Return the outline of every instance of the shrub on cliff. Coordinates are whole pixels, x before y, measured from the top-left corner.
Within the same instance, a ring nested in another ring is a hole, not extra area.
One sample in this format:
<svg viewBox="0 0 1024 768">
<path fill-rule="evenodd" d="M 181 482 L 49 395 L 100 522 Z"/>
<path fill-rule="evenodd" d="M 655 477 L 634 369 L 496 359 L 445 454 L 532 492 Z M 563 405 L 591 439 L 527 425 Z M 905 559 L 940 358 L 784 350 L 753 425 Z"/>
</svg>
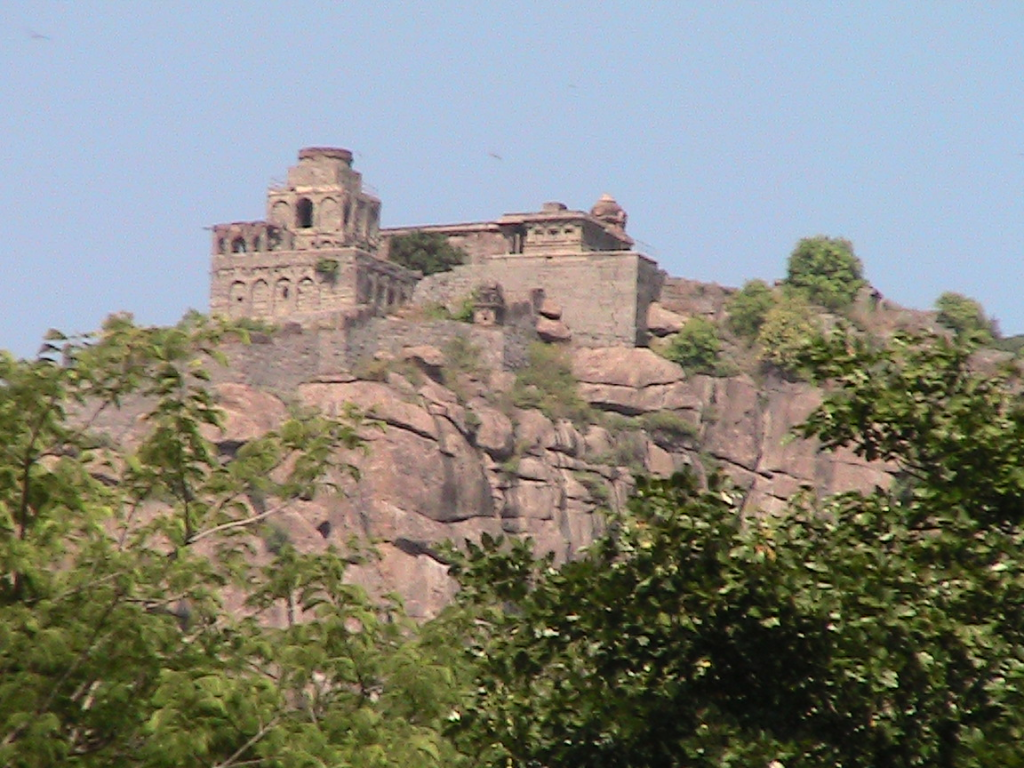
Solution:
<svg viewBox="0 0 1024 768">
<path fill-rule="evenodd" d="M 768 312 L 775 304 L 775 298 L 772 289 L 762 280 L 755 279 L 745 283 L 742 288 L 733 295 L 727 305 L 729 327 L 736 335 L 751 340 L 756 337 L 763 323 Z"/>
<path fill-rule="evenodd" d="M 702 317 L 691 317 L 683 326 L 679 332 L 673 335 L 664 350 L 665 357 L 681 366 L 689 373 L 715 373 L 721 345 L 718 329 L 712 322 Z"/>
<path fill-rule="evenodd" d="M 956 292 L 943 292 L 935 302 L 935 307 L 938 313 L 936 318 L 938 323 L 953 331 L 959 339 L 980 344 L 990 344 L 998 335 L 995 322 L 987 316 L 981 304 L 972 298 Z"/>
<path fill-rule="evenodd" d="M 766 313 L 764 321 L 760 328 L 757 338 L 762 363 L 790 377 L 799 378 L 803 376 L 803 353 L 821 334 L 821 323 L 812 306 L 799 295 L 791 295 L 788 299 L 772 308 Z"/>
<path fill-rule="evenodd" d="M 863 278 L 861 261 L 854 255 L 852 243 L 846 239 L 817 236 L 799 240 L 789 259 L 785 285 L 811 302 L 832 311 L 839 311 L 850 305 L 865 282 Z"/>
<path fill-rule="evenodd" d="M 568 351 L 556 345 L 535 342 L 528 348 L 528 365 L 517 371 L 512 390 L 512 402 L 517 407 L 527 409 L 538 409 L 551 419 L 568 419 L 580 425 L 594 422 L 594 412 L 579 394 L 578 382 L 572 370 L 572 362 Z"/>
<path fill-rule="evenodd" d="M 416 270 L 428 275 L 451 270 L 455 266 L 466 262 L 467 256 L 464 250 L 453 246 L 444 235 L 417 230 L 406 234 L 396 235 L 390 238 L 388 248 L 388 259 L 393 262 L 412 270 Z"/>
</svg>

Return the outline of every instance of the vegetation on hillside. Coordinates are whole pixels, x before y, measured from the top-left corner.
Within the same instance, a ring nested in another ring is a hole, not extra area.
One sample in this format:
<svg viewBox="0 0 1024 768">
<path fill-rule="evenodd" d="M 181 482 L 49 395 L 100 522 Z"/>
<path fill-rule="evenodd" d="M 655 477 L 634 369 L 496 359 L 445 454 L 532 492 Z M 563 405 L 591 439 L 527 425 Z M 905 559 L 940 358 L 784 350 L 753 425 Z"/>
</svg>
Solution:
<svg viewBox="0 0 1024 768">
<path fill-rule="evenodd" d="M 536 408 L 553 420 L 568 419 L 578 424 L 593 423 L 595 415 L 590 407 L 579 394 L 578 383 L 572 370 L 571 358 L 567 350 L 558 345 L 537 342 L 529 345 L 526 366 L 517 371 L 511 394 L 513 404 L 520 408 Z"/>
<path fill-rule="evenodd" d="M 678 333 L 674 334 L 663 352 L 664 356 L 683 367 L 689 373 L 714 373 L 722 344 L 716 324 L 703 317 L 693 317 L 688 320 Z"/>
<path fill-rule="evenodd" d="M 786 301 L 775 305 L 766 313 L 757 336 L 761 363 L 789 377 L 802 378 L 805 372 L 803 366 L 805 349 L 821 336 L 822 329 L 820 318 L 811 305 L 801 295 L 793 295 Z"/>
<path fill-rule="evenodd" d="M 994 321 L 988 317 L 980 303 L 971 298 L 959 293 L 947 291 L 940 295 L 934 305 L 938 313 L 936 318 L 939 324 L 953 331 L 959 339 L 983 345 L 989 344 L 999 337 L 998 330 Z"/>
<path fill-rule="evenodd" d="M 762 280 L 756 280 L 747 281 L 742 288 L 733 295 L 727 306 L 729 328 L 738 336 L 745 339 L 755 339 L 765 321 L 767 314 L 776 303 L 776 299 L 771 288 Z"/>
</svg>

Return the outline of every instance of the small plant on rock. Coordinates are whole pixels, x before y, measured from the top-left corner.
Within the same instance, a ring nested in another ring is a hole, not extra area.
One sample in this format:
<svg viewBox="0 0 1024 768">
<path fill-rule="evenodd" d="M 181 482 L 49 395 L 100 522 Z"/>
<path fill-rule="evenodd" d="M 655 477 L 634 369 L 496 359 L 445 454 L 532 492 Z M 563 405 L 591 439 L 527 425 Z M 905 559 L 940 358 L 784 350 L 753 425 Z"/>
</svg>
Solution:
<svg viewBox="0 0 1024 768">
<path fill-rule="evenodd" d="M 517 372 L 512 391 L 513 404 L 519 408 L 540 410 L 550 419 L 568 419 L 579 425 L 593 423 L 595 418 L 593 410 L 580 396 L 577 381 L 572 371 L 572 365 L 568 353 L 558 346 L 538 342 L 530 345 L 528 352 L 528 365 Z"/>
<path fill-rule="evenodd" d="M 337 280 L 340 270 L 340 264 L 337 259 L 327 258 L 322 258 L 317 261 L 315 268 L 315 272 L 322 278 L 332 283 Z"/>
</svg>

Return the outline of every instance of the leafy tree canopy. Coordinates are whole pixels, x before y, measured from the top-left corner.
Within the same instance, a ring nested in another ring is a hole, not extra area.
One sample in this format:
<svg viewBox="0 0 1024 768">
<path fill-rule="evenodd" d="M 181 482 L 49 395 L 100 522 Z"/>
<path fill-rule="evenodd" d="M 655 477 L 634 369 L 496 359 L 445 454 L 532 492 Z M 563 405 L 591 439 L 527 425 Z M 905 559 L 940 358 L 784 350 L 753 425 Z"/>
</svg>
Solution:
<svg viewBox="0 0 1024 768">
<path fill-rule="evenodd" d="M 1024 766 L 1020 745 L 1024 740 L 1024 535 L 1019 525 L 1024 496 L 1021 472 L 1024 416 L 1009 369 L 998 376 L 973 372 L 966 349 L 944 340 L 898 337 L 883 349 L 838 334 L 808 347 L 804 364 L 834 387 L 802 431 L 831 445 L 896 463 L 912 480 L 905 494 L 849 494 L 818 502 L 807 498 L 778 517 L 743 517 L 727 487 L 714 484 L 703 492 L 687 477 L 641 482 L 627 512 L 610 518 L 609 531 L 583 558 L 555 570 L 549 560 L 535 561 L 526 546 L 485 539 L 456 564 L 463 608 L 475 618 L 464 624 L 479 666 L 475 691 L 459 708 L 453 735 L 487 765 L 725 766 L 848 767 L 903 766 Z"/>
<path fill-rule="evenodd" d="M 943 292 L 935 302 L 935 307 L 938 312 L 937 322 L 955 332 L 958 338 L 980 344 L 989 344 L 999 336 L 995 322 L 987 316 L 981 304 L 975 300 L 962 294 L 954 292 Z"/>
<path fill-rule="evenodd" d="M 863 278 L 861 261 L 854 255 L 852 243 L 846 239 L 817 236 L 799 240 L 789 259 L 785 284 L 792 290 L 801 294 L 810 301 L 832 311 L 839 311 L 850 305 L 865 282 Z"/>
<path fill-rule="evenodd" d="M 436 728 L 444 715 L 451 673 L 406 632 L 398 605 L 372 603 L 362 591 L 344 581 L 345 562 L 337 552 L 301 556 L 285 541 L 275 541 L 270 560 L 255 550 L 254 528 L 351 470 L 343 455 L 361 446 L 358 414 L 338 420 L 298 411 L 277 429 L 226 453 L 215 441 L 223 417 L 207 384 L 206 363 L 219 359 L 218 342 L 231 329 L 195 316 L 170 329 L 139 328 L 124 316 L 111 318 L 97 337 L 70 340 L 54 333 L 38 359 L 25 361 L 0 352 L 0 766 L 181 766 L 439 765 L 456 759 Z M 116 446 L 96 425 L 127 402 L 142 410 L 132 442 Z M 226 590 L 245 601 L 245 617 L 227 612 L 222 602 Z"/>
<path fill-rule="evenodd" d="M 454 247 L 443 234 L 415 230 L 406 234 L 397 235 L 390 238 L 388 248 L 388 259 L 412 270 L 416 270 L 428 275 L 451 270 L 455 266 L 466 262 L 467 254 L 460 248 Z"/>
</svg>

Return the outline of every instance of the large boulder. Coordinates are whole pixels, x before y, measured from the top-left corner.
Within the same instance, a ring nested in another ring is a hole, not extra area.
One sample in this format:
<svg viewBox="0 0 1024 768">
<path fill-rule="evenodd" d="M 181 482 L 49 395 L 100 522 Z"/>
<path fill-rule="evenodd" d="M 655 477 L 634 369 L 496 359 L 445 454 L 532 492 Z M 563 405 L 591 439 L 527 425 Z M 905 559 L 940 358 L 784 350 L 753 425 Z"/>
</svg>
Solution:
<svg viewBox="0 0 1024 768">
<path fill-rule="evenodd" d="M 684 316 L 667 309 L 657 302 L 652 302 L 649 306 L 647 316 L 647 328 L 649 332 L 658 337 L 663 337 L 680 331 L 686 320 Z"/>
<path fill-rule="evenodd" d="M 644 348 L 577 349 L 573 359 L 573 371 L 579 382 L 579 390 L 582 397 L 595 407 L 630 415 L 662 410 L 698 410 L 701 404 L 689 391 L 685 383 L 685 375 L 681 367 Z"/>
</svg>

